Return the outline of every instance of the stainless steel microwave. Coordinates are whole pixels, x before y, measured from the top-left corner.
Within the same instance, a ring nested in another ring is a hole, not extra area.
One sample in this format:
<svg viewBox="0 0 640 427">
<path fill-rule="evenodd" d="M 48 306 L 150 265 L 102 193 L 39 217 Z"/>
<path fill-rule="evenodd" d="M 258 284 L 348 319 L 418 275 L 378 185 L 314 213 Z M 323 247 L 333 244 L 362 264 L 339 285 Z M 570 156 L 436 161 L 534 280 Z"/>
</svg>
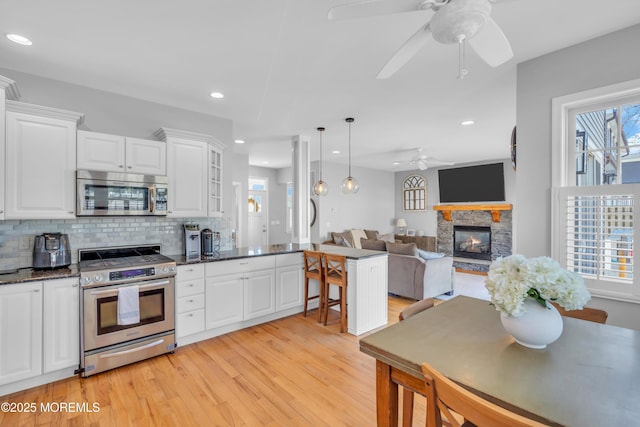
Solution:
<svg viewBox="0 0 640 427">
<path fill-rule="evenodd" d="M 167 214 L 168 180 L 166 176 L 155 176 L 136 174 L 78 170 L 76 182 L 77 190 L 77 199 L 76 216 L 126 216 L 133 215 L 162 216 Z"/>
</svg>

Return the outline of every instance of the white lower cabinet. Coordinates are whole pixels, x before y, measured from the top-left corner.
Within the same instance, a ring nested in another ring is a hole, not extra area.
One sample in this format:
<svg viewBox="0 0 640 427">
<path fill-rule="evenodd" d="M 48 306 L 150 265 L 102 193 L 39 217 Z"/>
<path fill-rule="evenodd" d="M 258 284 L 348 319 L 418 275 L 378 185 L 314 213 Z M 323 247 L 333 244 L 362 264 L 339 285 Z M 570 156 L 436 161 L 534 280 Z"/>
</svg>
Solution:
<svg viewBox="0 0 640 427">
<path fill-rule="evenodd" d="M 42 374 L 42 353 L 43 303 L 42 282 L 34 282 L 32 283 L 23 283 L 0 286 L 0 385 L 37 376 Z"/>
<path fill-rule="evenodd" d="M 242 321 L 244 317 L 243 312 L 243 293 L 244 278 L 243 274 L 235 274 L 224 276 L 214 276 L 206 278 L 206 328 L 210 329 L 226 325 L 232 323 Z"/>
<path fill-rule="evenodd" d="M 275 312 L 275 271 L 272 269 L 245 273 L 244 278 L 244 320 L 252 319 L 273 313 Z"/>
<path fill-rule="evenodd" d="M 260 256 L 179 266 L 176 281 L 176 335 L 179 339 L 178 344 L 192 343 L 228 332 L 302 311 L 302 292 L 303 288 L 302 253 Z"/>
<path fill-rule="evenodd" d="M 204 264 L 178 266 L 176 281 L 176 337 L 179 338 L 204 331 L 205 327 L 205 295 Z"/>
<path fill-rule="evenodd" d="M 43 326 L 44 334 L 44 373 L 52 372 L 58 370 L 79 365 L 79 344 L 80 340 L 79 317 L 79 278 L 69 278 L 47 281 L 43 282 L 44 294 L 44 322 Z"/>
<path fill-rule="evenodd" d="M 276 311 L 279 311 L 296 307 L 302 305 L 304 301 L 304 284 L 303 253 L 296 253 L 294 254 L 285 254 L 276 256 Z"/>
</svg>

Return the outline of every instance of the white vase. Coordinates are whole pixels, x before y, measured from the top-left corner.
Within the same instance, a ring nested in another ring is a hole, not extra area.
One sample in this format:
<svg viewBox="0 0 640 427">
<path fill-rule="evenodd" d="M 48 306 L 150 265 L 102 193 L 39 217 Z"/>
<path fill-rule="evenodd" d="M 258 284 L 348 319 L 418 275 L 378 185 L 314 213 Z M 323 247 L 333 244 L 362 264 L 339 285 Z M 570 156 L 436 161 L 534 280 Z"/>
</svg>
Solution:
<svg viewBox="0 0 640 427">
<path fill-rule="evenodd" d="M 529 297 L 524 301 L 526 311 L 521 317 L 515 317 L 501 312 L 501 322 L 506 331 L 510 333 L 518 343 L 526 347 L 537 349 L 542 349 L 559 338 L 563 329 L 563 324 L 562 317 L 554 306 L 547 303 L 546 308 L 534 299 Z"/>
</svg>

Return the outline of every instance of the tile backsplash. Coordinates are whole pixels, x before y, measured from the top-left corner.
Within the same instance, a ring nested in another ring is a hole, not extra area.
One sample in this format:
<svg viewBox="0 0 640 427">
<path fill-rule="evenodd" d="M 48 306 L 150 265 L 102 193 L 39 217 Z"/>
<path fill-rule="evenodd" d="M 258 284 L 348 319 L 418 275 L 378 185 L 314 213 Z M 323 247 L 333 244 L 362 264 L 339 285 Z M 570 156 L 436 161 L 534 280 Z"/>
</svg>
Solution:
<svg viewBox="0 0 640 427">
<path fill-rule="evenodd" d="M 155 217 L 107 217 L 103 218 L 80 218 L 73 220 L 12 220 L 0 221 L 0 271 L 21 268 L 32 267 L 34 237 L 43 233 L 52 232 L 68 234 L 72 256 L 72 263 L 78 263 L 78 249 L 115 246 L 146 244 L 161 244 L 161 252 L 166 255 L 184 255 L 184 224 L 198 224 L 201 229 L 208 228 L 221 234 L 221 250 L 231 249 L 233 245 L 230 218 L 177 218 Z"/>
</svg>

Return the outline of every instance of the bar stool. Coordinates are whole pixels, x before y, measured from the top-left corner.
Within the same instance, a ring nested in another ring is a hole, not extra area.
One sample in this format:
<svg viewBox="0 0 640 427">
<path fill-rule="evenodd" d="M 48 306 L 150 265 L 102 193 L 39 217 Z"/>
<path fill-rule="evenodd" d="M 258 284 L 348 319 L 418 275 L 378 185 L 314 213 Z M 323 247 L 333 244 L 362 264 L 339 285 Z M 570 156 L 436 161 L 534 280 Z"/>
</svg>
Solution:
<svg viewBox="0 0 640 427">
<path fill-rule="evenodd" d="M 324 323 L 325 327 L 327 325 L 328 311 L 329 307 L 336 305 L 340 306 L 341 325 L 340 332 L 345 332 L 347 328 L 347 282 L 346 257 L 344 256 L 330 254 L 324 253 L 324 273 L 325 285 L 321 295 Z M 338 298 L 334 299 L 330 298 L 330 285 L 338 285 Z"/>
<path fill-rule="evenodd" d="M 318 299 L 318 322 L 321 322 L 322 318 L 322 296 L 324 288 L 324 275 L 322 259 L 322 252 L 310 251 L 305 250 L 303 253 L 304 255 L 305 283 L 304 292 L 304 317 L 307 317 L 307 312 L 308 302 L 314 299 Z M 309 296 L 309 282 L 310 278 L 319 282 L 318 295 Z"/>
</svg>

